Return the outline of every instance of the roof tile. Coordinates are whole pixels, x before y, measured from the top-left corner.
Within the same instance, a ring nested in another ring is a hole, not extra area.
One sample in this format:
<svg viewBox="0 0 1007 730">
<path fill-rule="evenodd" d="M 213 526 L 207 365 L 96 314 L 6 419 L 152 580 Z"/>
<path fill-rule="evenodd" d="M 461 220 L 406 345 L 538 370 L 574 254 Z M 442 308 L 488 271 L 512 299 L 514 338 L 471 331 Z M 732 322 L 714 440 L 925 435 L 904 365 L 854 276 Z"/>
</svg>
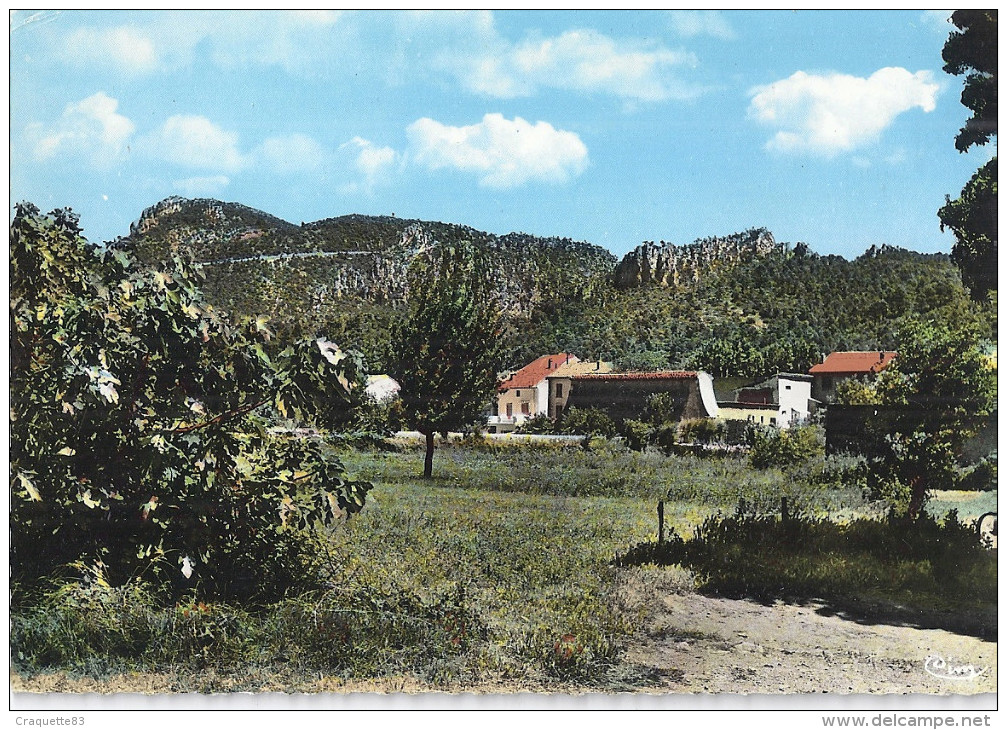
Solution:
<svg viewBox="0 0 1007 730">
<path fill-rule="evenodd" d="M 579 362 L 578 356 L 567 353 L 559 353 L 540 357 L 514 373 L 499 384 L 498 390 L 504 390 L 518 388 L 532 388 L 536 386 L 560 367 L 568 362 Z"/>
<path fill-rule="evenodd" d="M 809 372 L 814 375 L 849 375 L 878 373 L 889 365 L 897 353 L 893 351 L 859 351 L 833 352 L 826 357 L 824 362 L 811 367 Z"/>
</svg>

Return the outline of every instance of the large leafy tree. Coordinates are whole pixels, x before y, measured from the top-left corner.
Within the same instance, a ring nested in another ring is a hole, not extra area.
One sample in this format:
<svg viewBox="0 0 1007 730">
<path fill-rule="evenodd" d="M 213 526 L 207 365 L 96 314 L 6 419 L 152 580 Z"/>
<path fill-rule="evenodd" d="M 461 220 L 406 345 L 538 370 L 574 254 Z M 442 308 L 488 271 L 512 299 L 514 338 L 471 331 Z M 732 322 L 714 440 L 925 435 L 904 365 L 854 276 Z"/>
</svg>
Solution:
<svg viewBox="0 0 1007 730">
<path fill-rule="evenodd" d="M 198 271 L 180 257 L 160 267 L 140 267 L 126 251 L 94 246 L 82 236 L 76 216 L 64 209 L 44 216 L 31 204 L 20 204 L 10 228 L 10 386 L 11 566 L 16 579 L 33 580 L 72 562 L 98 563 L 110 580 L 121 582 L 139 574 L 158 575 L 164 585 L 211 595 L 276 594 L 301 582 L 310 549 L 304 531 L 361 509 L 369 484 L 348 480 L 338 459 L 323 439 L 286 439 L 268 433 L 270 413 L 322 427 L 342 424 L 364 376 L 359 355 L 345 352 L 323 338 L 279 349 L 262 318 L 232 323 L 201 298 Z"/>
<path fill-rule="evenodd" d="M 425 436 L 424 478 L 431 477 L 436 434 L 466 429 L 480 424 L 496 389 L 496 370 L 500 348 L 501 322 L 499 311 L 493 302 L 491 281 L 483 258 L 470 242 L 436 245 L 417 257 L 410 273 L 410 311 L 405 321 L 394 330 L 392 341 L 392 374 L 400 382 L 404 422 Z"/>
<path fill-rule="evenodd" d="M 868 462 L 870 485 L 874 496 L 888 501 L 896 510 L 912 519 L 919 517 L 933 488 L 953 489 L 966 444 L 996 407 L 996 374 L 981 342 L 970 331 L 931 321 L 907 324 L 900 338 L 899 353 L 891 365 L 881 373 L 874 385 L 876 397 L 873 402 L 894 407 L 890 433 L 882 450 Z"/>
<path fill-rule="evenodd" d="M 983 145 L 997 136 L 997 10 L 960 10 L 953 13 L 950 20 L 959 30 L 951 33 L 943 49 L 944 69 L 947 73 L 966 76 L 961 102 L 972 114 L 956 137 L 955 146 L 961 152 L 965 152 L 975 145 Z M 958 198 L 952 201 L 949 197 L 938 213 L 942 229 L 949 228 L 955 233 L 957 240 L 952 252 L 952 257 L 961 270 L 963 279 L 975 299 L 981 300 L 997 287 L 997 160 L 996 156 L 981 167 L 965 186 Z"/>
</svg>

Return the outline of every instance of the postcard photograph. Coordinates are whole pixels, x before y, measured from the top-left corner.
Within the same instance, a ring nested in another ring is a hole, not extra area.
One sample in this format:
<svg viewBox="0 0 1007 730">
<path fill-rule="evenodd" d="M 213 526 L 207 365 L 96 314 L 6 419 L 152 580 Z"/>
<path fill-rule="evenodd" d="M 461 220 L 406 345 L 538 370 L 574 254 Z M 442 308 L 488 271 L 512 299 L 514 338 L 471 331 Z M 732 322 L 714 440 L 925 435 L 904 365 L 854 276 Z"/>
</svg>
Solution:
<svg viewBox="0 0 1007 730">
<path fill-rule="evenodd" d="M 10 12 L 9 641 L 12 708 L 75 707 L 102 699 L 227 698 L 231 709 L 271 696 L 302 697 L 329 709 L 352 697 L 481 698 L 492 707 L 522 708 L 551 696 L 581 710 L 608 696 L 651 709 L 755 707 L 825 711 L 866 707 L 855 699 L 952 715 L 957 727 L 988 726 L 997 691 L 997 10 L 358 10 L 14 11 Z"/>
</svg>

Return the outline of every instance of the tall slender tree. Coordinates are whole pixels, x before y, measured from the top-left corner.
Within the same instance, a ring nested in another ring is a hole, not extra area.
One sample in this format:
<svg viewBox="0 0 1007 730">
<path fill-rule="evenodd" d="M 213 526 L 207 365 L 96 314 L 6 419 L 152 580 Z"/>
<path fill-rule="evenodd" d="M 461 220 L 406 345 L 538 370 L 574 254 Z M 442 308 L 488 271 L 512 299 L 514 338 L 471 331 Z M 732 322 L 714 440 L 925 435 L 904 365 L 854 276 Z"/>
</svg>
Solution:
<svg viewBox="0 0 1007 730">
<path fill-rule="evenodd" d="M 400 383 L 404 422 L 425 436 L 426 446 L 423 477 L 431 477 L 436 434 L 469 428 L 480 423 L 495 391 L 501 327 L 499 311 L 493 300 L 490 278 L 482 257 L 469 241 L 452 244 L 439 244 L 417 257 L 410 274 L 410 316 L 393 332 L 391 372 Z"/>
<path fill-rule="evenodd" d="M 950 20 L 959 30 L 951 33 L 943 49 L 944 69 L 947 73 L 966 76 L 961 102 L 973 113 L 956 137 L 955 146 L 961 152 L 965 152 L 975 145 L 984 145 L 997 136 L 997 10 L 960 10 L 953 13 Z M 959 197 L 952 201 L 948 195 L 946 203 L 938 212 L 942 230 L 949 228 L 955 233 L 957 241 L 952 250 L 952 258 L 961 270 L 963 280 L 976 300 L 982 300 L 997 287 L 997 160 L 996 155 L 980 168 L 964 187 Z"/>
</svg>

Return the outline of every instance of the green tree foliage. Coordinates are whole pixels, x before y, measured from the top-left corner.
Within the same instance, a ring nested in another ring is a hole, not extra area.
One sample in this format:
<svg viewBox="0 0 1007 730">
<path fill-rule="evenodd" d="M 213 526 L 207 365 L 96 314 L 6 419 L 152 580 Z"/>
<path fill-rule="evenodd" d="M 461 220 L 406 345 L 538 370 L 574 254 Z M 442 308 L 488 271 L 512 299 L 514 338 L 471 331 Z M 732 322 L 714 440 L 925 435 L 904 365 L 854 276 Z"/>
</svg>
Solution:
<svg viewBox="0 0 1007 730">
<path fill-rule="evenodd" d="M 966 75 L 965 86 L 961 96 L 961 103 L 973 113 L 956 137 L 955 143 L 958 150 L 964 152 L 974 145 L 986 145 L 997 133 L 997 94 L 998 10 L 958 10 L 953 13 L 950 20 L 959 30 L 951 32 L 942 52 L 945 72 L 954 75 Z"/>
<path fill-rule="evenodd" d="M 998 254 L 997 158 L 995 157 L 979 169 L 966 184 L 958 198 L 952 201 L 947 195 L 947 202 L 939 211 L 942 231 L 948 227 L 955 235 L 957 240 L 952 250 L 952 258 L 961 271 L 964 283 L 968 286 L 974 298 L 981 300 L 998 287 Z"/>
<path fill-rule="evenodd" d="M 898 357 L 878 378 L 876 388 L 881 404 L 901 407 L 887 439 L 887 448 L 868 462 L 868 486 L 873 497 L 888 501 L 897 513 L 918 519 L 933 488 L 954 488 L 966 441 L 976 433 L 984 420 L 996 407 L 996 374 L 981 342 L 970 332 L 931 322 L 909 324 L 902 333 Z"/>
<path fill-rule="evenodd" d="M 496 391 L 496 368 L 499 357 L 500 315 L 490 295 L 492 288 L 484 260 L 471 242 L 463 241 L 456 244 L 435 246 L 428 257 L 418 258 L 410 274 L 410 313 L 395 330 L 392 339 L 391 372 L 401 385 L 400 394 L 404 423 L 426 436 L 425 478 L 431 477 L 435 434 L 471 428 L 483 421 L 485 410 Z"/>
<path fill-rule="evenodd" d="M 951 32 L 943 50 L 944 72 L 966 76 L 960 102 L 973 113 L 956 137 L 955 146 L 961 152 L 965 152 L 975 145 L 984 145 L 997 136 L 997 69 L 998 63 L 997 10 L 960 10 L 953 13 L 950 20 L 959 30 Z M 997 287 L 997 161 L 996 156 L 981 167 L 965 186 L 957 200 L 949 200 L 938 212 L 942 229 L 949 228 L 955 233 L 957 240 L 952 252 L 953 259 L 962 272 L 962 278 L 976 300 L 982 300 Z"/>
<path fill-rule="evenodd" d="M 320 338 L 278 350 L 262 317 L 233 324 L 202 299 L 197 271 L 179 255 L 163 267 L 141 267 L 125 251 L 94 246 L 82 236 L 76 216 L 64 209 L 44 216 L 31 204 L 18 205 L 10 230 L 10 383 L 11 569 L 16 579 L 32 581 L 70 562 L 98 563 L 113 583 L 141 574 L 155 575 L 177 590 L 195 589 L 207 595 L 277 594 L 303 580 L 310 548 L 305 531 L 361 509 L 369 484 L 348 480 L 338 459 L 322 439 L 272 438 L 266 430 L 268 412 L 323 428 L 343 423 L 362 386 L 361 357 Z"/>
<path fill-rule="evenodd" d="M 840 381 L 836 386 L 835 393 L 835 403 L 843 405 L 876 405 L 881 403 L 881 397 L 877 391 L 876 381 L 854 377 L 850 377 Z"/>
</svg>

